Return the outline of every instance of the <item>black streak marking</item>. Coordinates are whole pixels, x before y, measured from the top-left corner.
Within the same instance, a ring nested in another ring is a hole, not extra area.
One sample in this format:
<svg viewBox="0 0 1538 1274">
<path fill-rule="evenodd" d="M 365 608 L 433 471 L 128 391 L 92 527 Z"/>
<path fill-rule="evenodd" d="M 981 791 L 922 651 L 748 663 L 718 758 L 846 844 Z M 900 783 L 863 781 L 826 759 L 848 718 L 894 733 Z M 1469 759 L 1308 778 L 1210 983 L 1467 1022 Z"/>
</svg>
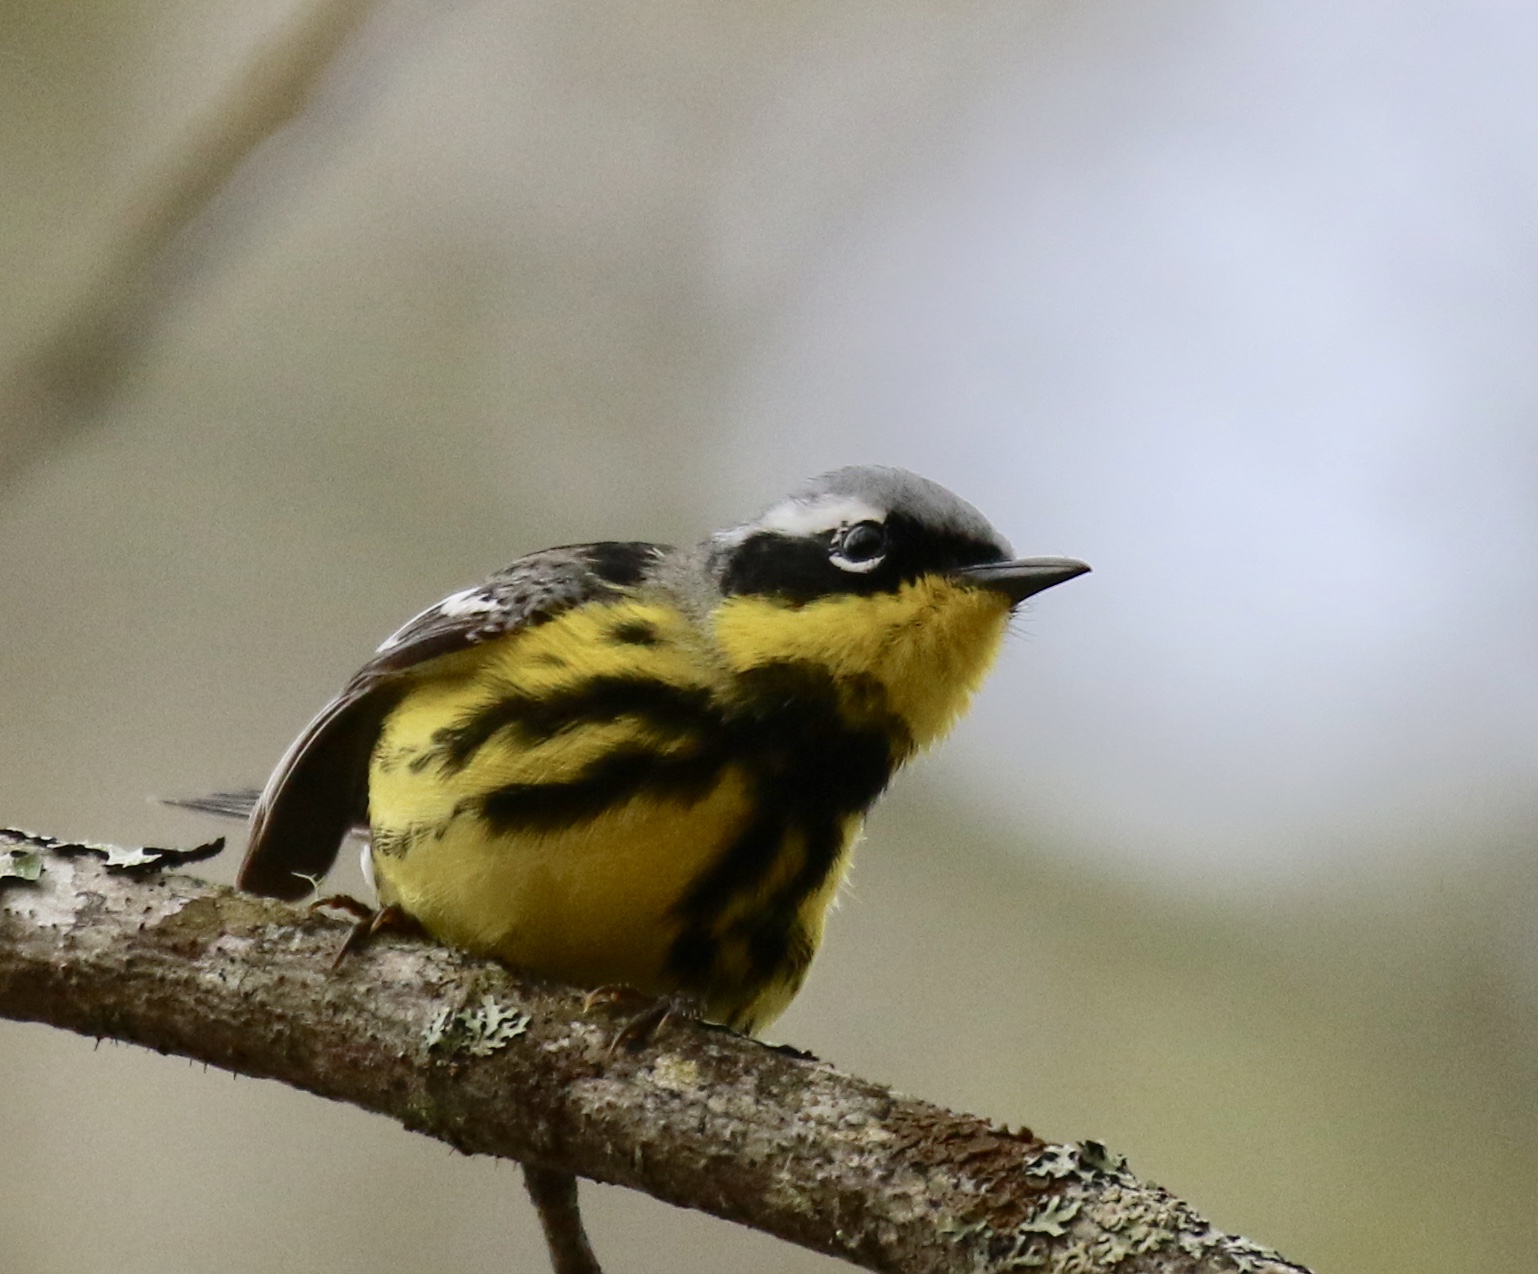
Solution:
<svg viewBox="0 0 1538 1274">
<path fill-rule="evenodd" d="M 454 725 L 435 732 L 433 749 L 421 756 L 441 762 L 448 774 L 462 769 L 480 748 L 503 730 L 516 730 L 520 743 L 533 746 L 580 724 L 610 721 L 625 716 L 636 716 L 655 732 L 674 735 L 709 726 L 710 696 L 704 689 L 676 686 L 646 677 L 610 675 L 593 678 L 570 689 L 538 695 L 510 694 L 481 708 Z"/>
<path fill-rule="evenodd" d="M 604 542 L 584 547 L 584 555 L 589 567 L 597 577 L 606 583 L 618 587 L 631 587 L 641 582 L 647 569 L 655 560 L 660 546 L 641 542 Z"/>
<path fill-rule="evenodd" d="M 661 644 L 662 639 L 654 625 L 644 620 L 630 620 L 615 626 L 610 633 L 611 639 L 619 643 L 649 647 Z"/>
<path fill-rule="evenodd" d="M 906 730 L 896 718 L 873 718 L 875 692 L 867 685 L 838 682 L 815 665 L 782 663 L 755 670 L 743 678 L 758 709 L 726 724 L 732 753 L 743 758 L 743 769 L 756 786 L 750 801 L 756 816 L 712 866 L 700 876 L 677 910 L 683 926 L 670 953 L 669 968 L 683 986 L 743 1002 L 774 981 L 800 977 L 811 957 L 810 943 L 799 916 L 806 898 L 824 885 L 843 851 L 846 819 L 869 808 L 911 746 Z M 804 858 L 796 874 L 723 931 L 719 919 L 735 899 L 755 891 L 771 873 L 793 831 L 800 833 Z M 746 986 L 711 986 L 723 945 L 740 948 L 748 959 Z M 843 711 L 855 702 L 872 725 L 852 726 Z"/>
<path fill-rule="evenodd" d="M 585 822 L 622 804 L 641 793 L 692 803 L 709 794 L 726 759 L 715 755 L 665 755 L 646 750 L 629 748 L 613 750 L 588 766 L 576 780 L 560 783 L 506 785 L 476 799 L 485 821 L 501 834 L 522 831 L 555 831 Z"/>
<path fill-rule="evenodd" d="M 420 829 L 414 826 L 410 826 L 403 828 L 379 828 L 374 830 L 371 835 L 372 852 L 376 855 L 391 857 L 403 857 L 409 852 L 418 836 Z"/>
</svg>

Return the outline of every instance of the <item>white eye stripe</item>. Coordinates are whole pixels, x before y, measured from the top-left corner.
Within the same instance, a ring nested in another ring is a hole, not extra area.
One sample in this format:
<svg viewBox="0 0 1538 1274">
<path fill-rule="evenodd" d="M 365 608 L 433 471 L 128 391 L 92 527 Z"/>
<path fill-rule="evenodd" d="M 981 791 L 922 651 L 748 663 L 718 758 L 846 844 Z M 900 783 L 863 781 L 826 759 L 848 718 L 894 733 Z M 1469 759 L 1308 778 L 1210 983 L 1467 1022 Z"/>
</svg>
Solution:
<svg viewBox="0 0 1538 1274">
<path fill-rule="evenodd" d="M 825 495 L 812 500 L 789 500 L 769 511 L 760 521 L 760 528 L 794 536 L 810 536 L 826 533 L 860 522 L 885 523 L 886 513 L 857 498 L 845 495 Z"/>
<path fill-rule="evenodd" d="M 856 497 L 839 494 L 826 494 L 812 498 L 791 498 L 773 507 L 755 522 L 723 532 L 714 537 L 718 546 L 731 547 L 743 542 L 755 533 L 768 532 L 795 538 L 808 538 L 833 532 L 841 527 L 860 522 L 884 523 L 887 513 Z"/>
</svg>

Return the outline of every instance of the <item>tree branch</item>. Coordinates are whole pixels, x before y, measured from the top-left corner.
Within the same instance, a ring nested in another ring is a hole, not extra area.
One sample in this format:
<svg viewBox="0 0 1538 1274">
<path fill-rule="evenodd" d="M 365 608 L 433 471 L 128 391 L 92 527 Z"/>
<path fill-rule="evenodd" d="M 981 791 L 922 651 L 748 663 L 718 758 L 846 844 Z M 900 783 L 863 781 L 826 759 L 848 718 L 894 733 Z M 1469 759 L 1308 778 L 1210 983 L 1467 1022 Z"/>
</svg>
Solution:
<svg viewBox="0 0 1538 1274">
<path fill-rule="evenodd" d="M 1052 1274 L 1308 1274 L 1266 1249 L 1215 1230 L 1181 1201 L 1129 1174 L 1124 1162 L 1097 1143 L 1059 1144 L 898 1095 L 801 1054 L 713 1028 L 675 1023 L 641 1051 L 609 1053 L 616 1022 L 584 1011 L 580 992 L 516 977 L 500 965 L 423 941 L 384 937 L 333 971 L 331 962 L 346 925 L 292 906 L 157 870 L 175 851 L 115 851 L 0 830 L 0 1015 L 145 1045 L 381 1112 L 469 1153 L 494 1154 L 534 1165 L 530 1190 L 567 1172 L 630 1187 L 882 1272 L 928 1274 L 1030 1269 Z"/>
</svg>

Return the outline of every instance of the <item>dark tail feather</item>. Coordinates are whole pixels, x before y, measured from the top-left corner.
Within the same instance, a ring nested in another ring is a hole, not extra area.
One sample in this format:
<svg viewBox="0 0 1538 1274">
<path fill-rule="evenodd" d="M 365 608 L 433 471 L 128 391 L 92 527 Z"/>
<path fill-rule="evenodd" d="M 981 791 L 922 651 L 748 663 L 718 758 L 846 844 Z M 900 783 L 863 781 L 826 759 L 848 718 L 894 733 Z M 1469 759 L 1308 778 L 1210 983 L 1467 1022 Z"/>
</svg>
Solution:
<svg viewBox="0 0 1538 1274">
<path fill-rule="evenodd" d="M 260 792 L 255 789 L 240 789 L 187 798 L 160 798 L 160 804 L 239 821 L 247 820 L 260 797 Z"/>
</svg>

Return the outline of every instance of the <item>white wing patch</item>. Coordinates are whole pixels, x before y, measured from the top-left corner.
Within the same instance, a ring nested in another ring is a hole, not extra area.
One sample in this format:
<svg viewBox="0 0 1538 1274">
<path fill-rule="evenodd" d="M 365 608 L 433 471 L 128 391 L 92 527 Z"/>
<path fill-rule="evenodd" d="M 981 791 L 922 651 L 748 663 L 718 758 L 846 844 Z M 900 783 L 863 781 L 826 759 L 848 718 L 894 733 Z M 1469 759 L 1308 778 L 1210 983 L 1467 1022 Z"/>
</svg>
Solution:
<svg viewBox="0 0 1538 1274">
<path fill-rule="evenodd" d="M 450 595 L 420 612 L 378 646 L 375 653 L 384 654 L 401 645 L 406 639 L 417 631 L 421 622 L 430 616 L 441 616 L 455 618 L 488 613 L 499 609 L 499 601 L 483 585 L 465 589 Z"/>
<path fill-rule="evenodd" d="M 482 614 L 497 608 L 499 602 L 480 585 L 454 593 L 440 601 L 434 609 L 446 617 L 457 618 L 469 615 Z"/>
</svg>

